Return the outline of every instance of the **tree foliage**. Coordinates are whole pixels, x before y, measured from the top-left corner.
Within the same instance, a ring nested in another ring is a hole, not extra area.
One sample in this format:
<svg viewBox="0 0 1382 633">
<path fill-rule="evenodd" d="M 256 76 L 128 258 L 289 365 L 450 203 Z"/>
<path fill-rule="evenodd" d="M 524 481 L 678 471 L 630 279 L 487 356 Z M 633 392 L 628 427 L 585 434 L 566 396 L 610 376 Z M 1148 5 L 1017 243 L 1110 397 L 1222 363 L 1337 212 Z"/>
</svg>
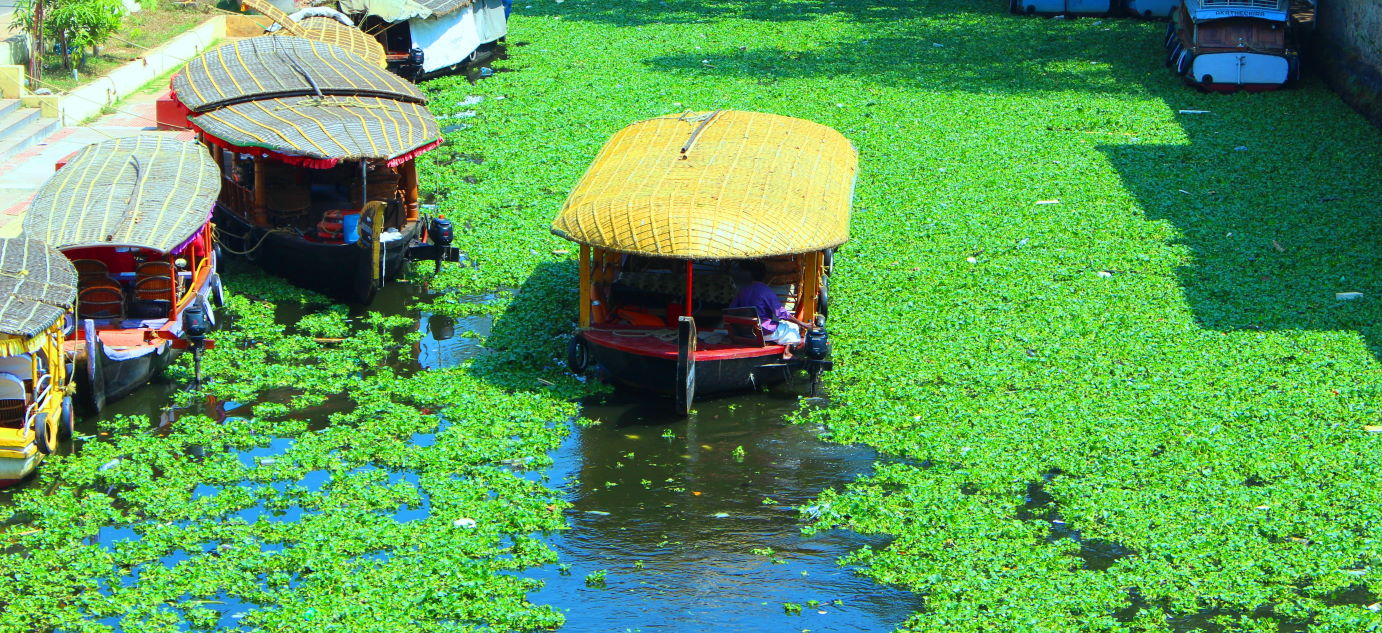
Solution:
<svg viewBox="0 0 1382 633">
<path fill-rule="evenodd" d="M 100 45 L 120 27 L 126 9 L 120 0 L 18 0 L 12 18 L 12 25 L 31 33 L 34 29 L 37 9 L 42 8 L 42 36 L 58 43 L 66 68 L 72 68 L 70 51 Z"/>
</svg>

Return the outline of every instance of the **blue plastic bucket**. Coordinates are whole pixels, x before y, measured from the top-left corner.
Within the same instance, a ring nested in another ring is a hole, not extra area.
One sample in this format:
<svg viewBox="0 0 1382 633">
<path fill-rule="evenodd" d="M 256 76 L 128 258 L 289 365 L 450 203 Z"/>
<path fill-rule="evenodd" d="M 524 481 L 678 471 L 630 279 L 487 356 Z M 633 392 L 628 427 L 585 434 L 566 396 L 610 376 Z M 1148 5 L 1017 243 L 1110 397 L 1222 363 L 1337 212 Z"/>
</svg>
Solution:
<svg viewBox="0 0 1382 633">
<path fill-rule="evenodd" d="M 344 242 L 348 244 L 357 242 L 359 237 L 359 233 L 358 229 L 360 216 L 358 211 L 343 214 L 342 219 L 342 229 Z"/>
</svg>

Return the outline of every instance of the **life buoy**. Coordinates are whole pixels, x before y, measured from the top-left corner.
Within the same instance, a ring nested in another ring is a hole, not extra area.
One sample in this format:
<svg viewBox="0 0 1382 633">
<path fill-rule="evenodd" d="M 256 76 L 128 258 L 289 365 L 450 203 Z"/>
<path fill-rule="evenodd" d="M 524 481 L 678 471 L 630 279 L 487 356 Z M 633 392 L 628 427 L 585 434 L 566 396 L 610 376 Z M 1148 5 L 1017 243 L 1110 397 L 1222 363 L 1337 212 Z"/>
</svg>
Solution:
<svg viewBox="0 0 1382 633">
<path fill-rule="evenodd" d="M 317 231 L 318 237 L 324 240 L 337 241 L 344 241 L 344 234 L 343 213 L 339 210 L 329 210 L 323 214 L 322 218 L 317 225 Z"/>
</svg>

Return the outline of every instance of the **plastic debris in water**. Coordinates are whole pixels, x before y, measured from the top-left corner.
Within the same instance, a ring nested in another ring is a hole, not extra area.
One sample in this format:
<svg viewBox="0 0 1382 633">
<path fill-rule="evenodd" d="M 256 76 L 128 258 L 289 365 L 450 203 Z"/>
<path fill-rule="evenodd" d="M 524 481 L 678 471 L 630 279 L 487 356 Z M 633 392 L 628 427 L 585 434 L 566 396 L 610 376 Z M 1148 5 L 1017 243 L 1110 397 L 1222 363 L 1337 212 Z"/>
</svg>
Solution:
<svg viewBox="0 0 1382 633">
<path fill-rule="evenodd" d="M 453 523 L 454 527 L 470 529 L 477 527 L 477 521 L 471 518 L 458 518 Z"/>
<path fill-rule="evenodd" d="M 1363 298 L 1363 293 L 1359 292 L 1339 292 L 1335 295 L 1337 300 L 1343 301 L 1356 300 Z"/>
</svg>

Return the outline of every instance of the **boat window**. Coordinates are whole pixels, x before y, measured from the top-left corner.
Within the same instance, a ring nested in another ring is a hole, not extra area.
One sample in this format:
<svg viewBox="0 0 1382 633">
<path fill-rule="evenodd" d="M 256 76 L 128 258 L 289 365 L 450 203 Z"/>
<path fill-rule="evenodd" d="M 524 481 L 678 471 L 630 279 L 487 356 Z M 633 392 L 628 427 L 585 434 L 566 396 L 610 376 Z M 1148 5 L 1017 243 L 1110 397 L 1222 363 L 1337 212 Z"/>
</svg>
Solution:
<svg viewBox="0 0 1382 633">
<path fill-rule="evenodd" d="M 602 309 L 596 312 L 596 322 L 602 324 L 667 327 L 674 325 L 678 317 L 685 314 L 686 266 L 685 260 L 623 255 L 614 271 L 607 270 L 596 277 L 595 298 L 602 302 Z M 693 300 L 692 311 L 698 322 L 698 327 L 711 327 L 718 322 L 719 311 L 733 300 L 736 290 L 726 262 L 705 260 L 692 263 Z M 607 259 L 604 266 L 609 267 L 611 263 Z"/>
<path fill-rule="evenodd" d="M 1247 18 L 1233 18 L 1200 23 L 1197 29 L 1198 46 L 1210 48 L 1240 48 L 1268 50 L 1285 48 L 1285 28 L 1279 23 Z"/>
</svg>

